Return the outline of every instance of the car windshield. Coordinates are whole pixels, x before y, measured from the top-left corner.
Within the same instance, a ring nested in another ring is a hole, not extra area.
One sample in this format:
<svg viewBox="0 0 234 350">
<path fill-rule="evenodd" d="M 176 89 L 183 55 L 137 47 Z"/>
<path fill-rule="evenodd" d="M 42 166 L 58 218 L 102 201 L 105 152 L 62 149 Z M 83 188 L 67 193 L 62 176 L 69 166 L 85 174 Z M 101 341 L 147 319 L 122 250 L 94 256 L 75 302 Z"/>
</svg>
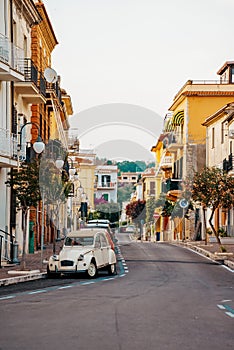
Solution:
<svg viewBox="0 0 234 350">
<path fill-rule="evenodd" d="M 88 246 L 93 245 L 94 238 L 92 236 L 89 236 L 85 237 L 66 237 L 65 244 L 65 246 Z"/>
</svg>

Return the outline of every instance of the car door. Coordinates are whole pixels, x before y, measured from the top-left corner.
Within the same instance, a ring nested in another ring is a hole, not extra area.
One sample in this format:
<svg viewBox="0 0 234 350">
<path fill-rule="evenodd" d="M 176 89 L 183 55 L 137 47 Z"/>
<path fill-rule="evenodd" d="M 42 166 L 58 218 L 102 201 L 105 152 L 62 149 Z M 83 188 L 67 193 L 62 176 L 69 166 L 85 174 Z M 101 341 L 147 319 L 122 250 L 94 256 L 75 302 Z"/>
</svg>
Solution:
<svg viewBox="0 0 234 350">
<path fill-rule="evenodd" d="M 98 268 L 104 266 L 103 253 L 102 254 L 101 243 L 100 235 L 98 232 L 95 237 L 94 246 L 94 254 L 96 262 Z"/>
<path fill-rule="evenodd" d="M 103 233 L 100 233 L 100 237 L 101 247 L 102 257 L 104 265 L 110 264 L 109 263 L 109 252 L 110 246 L 106 237 Z"/>
</svg>

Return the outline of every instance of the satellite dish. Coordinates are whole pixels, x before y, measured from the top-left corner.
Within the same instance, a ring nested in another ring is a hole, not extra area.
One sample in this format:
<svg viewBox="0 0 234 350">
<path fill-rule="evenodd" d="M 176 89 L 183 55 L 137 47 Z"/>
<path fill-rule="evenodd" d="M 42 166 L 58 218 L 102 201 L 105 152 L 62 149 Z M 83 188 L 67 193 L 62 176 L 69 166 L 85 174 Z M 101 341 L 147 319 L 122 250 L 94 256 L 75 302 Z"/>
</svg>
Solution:
<svg viewBox="0 0 234 350">
<path fill-rule="evenodd" d="M 57 82 L 58 77 L 56 71 L 54 69 L 47 67 L 44 72 L 44 76 L 47 82 L 49 83 L 53 83 Z"/>
<path fill-rule="evenodd" d="M 179 202 L 180 207 L 184 209 L 188 207 L 189 203 L 186 199 L 181 199 Z"/>
</svg>

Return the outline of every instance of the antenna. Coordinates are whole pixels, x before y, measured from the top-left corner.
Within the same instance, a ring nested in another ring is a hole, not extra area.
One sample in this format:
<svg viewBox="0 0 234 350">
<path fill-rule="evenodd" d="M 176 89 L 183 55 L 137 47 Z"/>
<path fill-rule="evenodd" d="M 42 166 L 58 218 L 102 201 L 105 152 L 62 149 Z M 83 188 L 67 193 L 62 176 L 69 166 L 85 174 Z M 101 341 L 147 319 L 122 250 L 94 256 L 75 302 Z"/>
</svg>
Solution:
<svg viewBox="0 0 234 350">
<path fill-rule="evenodd" d="M 53 69 L 49 67 L 47 67 L 44 72 L 44 76 L 47 82 L 49 83 L 53 83 L 57 82 L 58 77 L 56 71 Z"/>
</svg>

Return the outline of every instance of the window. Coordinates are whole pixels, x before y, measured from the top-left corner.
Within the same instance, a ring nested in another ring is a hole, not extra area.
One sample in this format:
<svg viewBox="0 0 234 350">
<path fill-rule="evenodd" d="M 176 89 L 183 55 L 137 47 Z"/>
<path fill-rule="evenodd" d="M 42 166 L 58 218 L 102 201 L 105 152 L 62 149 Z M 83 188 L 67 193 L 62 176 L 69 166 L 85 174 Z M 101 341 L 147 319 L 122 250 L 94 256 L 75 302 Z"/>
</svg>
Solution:
<svg viewBox="0 0 234 350">
<path fill-rule="evenodd" d="M 106 239 L 103 234 L 100 234 L 101 246 L 103 247 L 107 247 L 107 243 Z"/>
<path fill-rule="evenodd" d="M 150 182 L 150 195 L 155 195 L 155 182 Z"/>
<path fill-rule="evenodd" d="M 234 68 L 232 65 L 231 70 L 231 83 L 234 83 Z"/>
<path fill-rule="evenodd" d="M 102 180 L 102 187 L 109 187 L 111 178 L 110 175 L 102 175 L 101 182 Z"/>
<path fill-rule="evenodd" d="M 215 148 L 215 131 L 214 126 L 211 131 L 211 147 L 214 148 Z"/>
<path fill-rule="evenodd" d="M 27 41 L 27 37 L 24 35 L 23 47 L 24 51 L 24 56 L 27 57 L 28 57 L 28 48 Z"/>
<path fill-rule="evenodd" d="M 101 246 L 100 237 L 98 234 L 95 241 L 95 248 L 100 248 Z"/>
<path fill-rule="evenodd" d="M 225 126 L 223 122 L 221 125 L 221 143 L 224 143 L 224 126 Z"/>
<path fill-rule="evenodd" d="M 102 195 L 104 200 L 107 201 L 109 200 L 109 195 L 108 194 L 104 194 Z"/>
</svg>

